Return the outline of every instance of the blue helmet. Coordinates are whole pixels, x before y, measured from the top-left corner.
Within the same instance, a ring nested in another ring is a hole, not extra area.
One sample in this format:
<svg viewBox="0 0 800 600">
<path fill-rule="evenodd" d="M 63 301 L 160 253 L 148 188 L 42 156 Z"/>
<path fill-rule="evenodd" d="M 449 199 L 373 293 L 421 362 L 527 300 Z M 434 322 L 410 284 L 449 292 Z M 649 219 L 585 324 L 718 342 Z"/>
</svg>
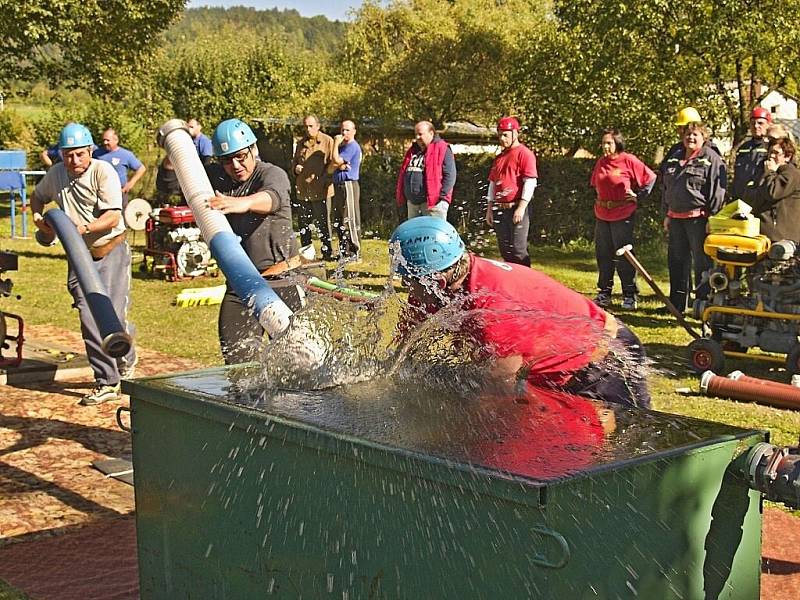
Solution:
<svg viewBox="0 0 800 600">
<path fill-rule="evenodd" d="M 418 277 L 446 270 L 455 264 L 465 251 L 465 245 L 455 228 L 448 222 L 440 218 L 428 216 L 422 216 L 409 219 L 396 228 L 390 239 L 390 253 L 393 257 L 398 247 L 403 259 L 395 258 L 394 268 L 402 276 L 408 275 Z"/>
<path fill-rule="evenodd" d="M 212 137 L 213 153 L 215 157 L 219 157 L 233 154 L 256 143 L 257 139 L 251 128 L 245 123 L 238 119 L 229 119 L 220 123 L 216 128 Z"/>
<path fill-rule="evenodd" d="M 91 133 L 88 128 L 81 124 L 72 122 L 64 126 L 60 133 L 58 146 L 60 150 L 75 148 L 80 148 L 94 145 L 93 139 Z"/>
</svg>

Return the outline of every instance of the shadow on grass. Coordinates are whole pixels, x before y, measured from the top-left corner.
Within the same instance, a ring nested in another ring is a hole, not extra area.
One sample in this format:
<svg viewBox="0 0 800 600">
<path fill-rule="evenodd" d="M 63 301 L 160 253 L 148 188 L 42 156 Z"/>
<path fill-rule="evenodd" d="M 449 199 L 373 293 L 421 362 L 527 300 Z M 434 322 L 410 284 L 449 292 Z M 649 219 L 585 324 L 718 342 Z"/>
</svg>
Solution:
<svg viewBox="0 0 800 600">
<path fill-rule="evenodd" d="M 670 327 L 681 327 L 674 317 L 655 314 L 649 316 L 641 314 L 640 311 L 635 312 L 617 311 L 612 310 L 613 314 L 621 320 L 628 326 L 636 328 L 647 328 L 652 329 Z"/>
<path fill-rule="evenodd" d="M 60 261 L 66 261 L 66 255 L 62 253 L 55 254 L 44 250 L 40 252 L 31 250 L 13 250 L 14 254 L 21 258 L 38 259 L 54 259 Z"/>
<path fill-rule="evenodd" d="M 681 378 L 692 377 L 698 376 L 689 366 L 689 357 L 687 347 L 673 344 L 655 343 L 645 344 L 646 353 L 652 369 L 664 376 Z"/>
</svg>

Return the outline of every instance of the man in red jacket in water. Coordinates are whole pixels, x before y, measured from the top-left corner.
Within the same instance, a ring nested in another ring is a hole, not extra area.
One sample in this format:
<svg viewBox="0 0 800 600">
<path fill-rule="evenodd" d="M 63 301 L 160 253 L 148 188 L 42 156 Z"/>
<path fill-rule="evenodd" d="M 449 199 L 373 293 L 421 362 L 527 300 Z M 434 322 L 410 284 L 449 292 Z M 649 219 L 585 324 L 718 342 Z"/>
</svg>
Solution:
<svg viewBox="0 0 800 600">
<path fill-rule="evenodd" d="M 629 406 L 649 408 L 650 398 L 643 372 L 644 350 L 638 338 L 621 322 L 586 298 L 540 272 L 518 265 L 482 258 L 467 252 L 456 230 L 444 220 L 431 217 L 419 217 L 402 223 L 391 236 L 390 245 L 394 271 L 400 274 L 408 287 L 412 321 L 420 321 L 455 301 L 466 314 L 461 326 L 464 333 L 492 358 L 492 374 L 502 380 L 516 381 L 524 380 L 537 387 L 561 390 L 586 397 Z"/>
</svg>

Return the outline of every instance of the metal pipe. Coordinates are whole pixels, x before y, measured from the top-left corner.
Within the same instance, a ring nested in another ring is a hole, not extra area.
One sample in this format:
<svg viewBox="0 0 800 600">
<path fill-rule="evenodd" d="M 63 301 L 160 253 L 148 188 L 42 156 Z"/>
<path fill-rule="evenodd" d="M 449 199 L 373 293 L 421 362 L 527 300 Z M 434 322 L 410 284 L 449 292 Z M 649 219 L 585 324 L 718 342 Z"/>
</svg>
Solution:
<svg viewBox="0 0 800 600">
<path fill-rule="evenodd" d="M 800 508 L 800 450 L 797 446 L 779 447 L 769 443 L 762 442 L 753 446 L 748 453 L 744 462 L 740 467 L 740 473 L 747 478 L 748 484 L 752 489 L 762 492 L 768 500 L 780 502 L 792 508 Z"/>
<path fill-rule="evenodd" d="M 71 219 L 61 209 L 53 208 L 44 213 L 44 220 L 56 233 L 64 248 L 68 260 L 76 276 L 88 307 L 101 335 L 103 351 L 110 356 L 116 358 L 127 356 L 132 344 L 131 336 L 126 332 L 100 279 L 89 251 Z"/>
<path fill-rule="evenodd" d="M 250 308 L 266 332 L 272 337 L 289 328 L 293 313 L 263 278 L 241 246 L 239 238 L 233 232 L 225 216 L 219 211 L 210 208 L 207 202 L 215 194 L 198 155 L 186 123 L 178 119 L 172 119 L 163 124 L 158 133 L 158 144 L 165 149 L 174 167 L 180 186 L 197 224 L 214 257 L 234 291 Z"/>
<path fill-rule="evenodd" d="M 782 408 L 795 409 L 800 409 L 800 389 L 793 386 L 777 383 L 773 384 L 765 383 L 763 379 L 755 382 L 749 377 L 751 381 L 739 379 L 730 379 L 716 375 L 711 371 L 705 371 L 701 377 L 700 388 L 707 395 L 743 401 L 754 402 Z"/>
<path fill-rule="evenodd" d="M 615 251 L 618 257 L 624 257 L 646 281 L 657 296 L 665 305 L 671 314 L 675 316 L 681 326 L 695 339 L 699 339 L 702 336 L 694 330 L 687 322 L 682 314 L 662 291 L 657 284 L 644 267 L 632 253 L 632 245 L 629 244 Z"/>
</svg>

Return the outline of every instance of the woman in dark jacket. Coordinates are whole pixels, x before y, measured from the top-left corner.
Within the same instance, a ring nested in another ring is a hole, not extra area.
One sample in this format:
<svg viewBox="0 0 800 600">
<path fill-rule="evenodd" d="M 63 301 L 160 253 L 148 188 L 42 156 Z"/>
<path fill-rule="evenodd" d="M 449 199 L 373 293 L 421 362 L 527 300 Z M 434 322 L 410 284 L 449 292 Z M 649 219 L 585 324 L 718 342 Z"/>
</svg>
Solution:
<svg viewBox="0 0 800 600">
<path fill-rule="evenodd" d="M 664 176 L 662 205 L 665 211 L 664 228 L 668 235 L 668 264 L 670 279 L 670 299 L 679 311 L 686 311 L 690 278 L 693 269 L 697 297 L 702 299 L 707 293 L 701 285 L 703 273 L 710 267 L 710 260 L 703 250 L 708 217 L 718 212 L 724 201 L 727 183 L 725 164 L 717 153 L 709 147 L 710 133 L 702 123 L 696 122 L 687 124 L 683 136 L 684 147 L 683 151 L 670 156 L 663 170 Z"/>
<path fill-rule="evenodd" d="M 786 239 L 800 243 L 800 171 L 794 164 L 795 146 L 787 137 L 770 141 L 768 158 L 764 164 L 764 172 L 758 185 L 745 193 L 745 200 L 753 209 L 753 214 L 757 216 L 761 222 L 760 231 L 774 242 Z"/>
</svg>

